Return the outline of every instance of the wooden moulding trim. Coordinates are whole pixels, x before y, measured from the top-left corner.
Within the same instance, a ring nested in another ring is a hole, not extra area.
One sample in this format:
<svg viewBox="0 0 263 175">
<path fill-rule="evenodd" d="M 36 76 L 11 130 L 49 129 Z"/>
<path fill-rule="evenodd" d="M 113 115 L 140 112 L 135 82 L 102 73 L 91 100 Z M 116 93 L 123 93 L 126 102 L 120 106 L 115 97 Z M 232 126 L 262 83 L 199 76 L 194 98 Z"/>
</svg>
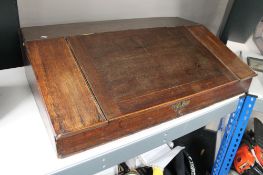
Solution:
<svg viewBox="0 0 263 175">
<path fill-rule="evenodd" d="M 77 152 L 83 151 L 87 149 L 116 139 L 139 131 L 178 117 L 185 114 L 189 113 L 208 106 L 228 98 L 247 92 L 252 79 L 242 80 L 244 81 L 231 82 L 224 86 L 220 86 L 216 88 L 196 94 L 192 96 L 177 100 L 176 102 L 181 101 L 186 99 L 190 101 L 189 105 L 182 109 L 178 111 L 173 110 L 170 103 L 163 106 L 157 107 L 152 109 L 148 109 L 138 113 L 134 113 L 125 117 L 120 117 L 109 121 L 109 124 L 104 127 L 98 128 L 73 135 L 64 136 L 57 140 L 57 144 L 58 156 L 62 158 L 70 155 Z"/>
<path fill-rule="evenodd" d="M 222 83 L 219 85 L 217 84 L 216 86 L 204 89 L 201 91 L 191 91 L 190 95 L 186 96 L 174 97 L 171 98 L 165 102 L 157 103 L 152 106 L 148 107 L 146 107 L 142 110 L 136 111 L 132 113 L 135 113 L 140 112 L 144 110 L 153 109 L 160 106 L 163 106 L 175 103 L 179 101 L 184 100 L 192 96 L 193 95 L 199 95 L 197 94 L 202 93 L 210 90 L 219 88 L 219 87 L 234 83 L 238 82 L 240 80 L 233 80 L 226 82 Z M 204 80 L 197 81 L 194 83 L 190 85 L 192 85 L 200 83 L 200 84 L 210 79 L 202 79 Z M 180 85 L 175 88 L 177 89 L 186 89 L 188 88 L 184 85 Z M 157 101 L 162 97 L 160 96 L 156 97 L 158 98 L 153 98 Z M 170 89 L 166 91 L 169 91 L 173 89 L 174 88 L 170 88 Z M 217 79 L 219 76 L 217 77 L 213 77 Z M 166 97 L 167 99 L 170 97 Z M 165 91 L 167 90 L 162 90 Z M 126 102 L 121 102 L 124 103 Z M 190 92 L 189 90 L 188 92 Z M 140 96 L 139 98 L 141 98 Z"/>
<path fill-rule="evenodd" d="M 241 80 L 243 80 L 248 79 L 257 75 L 249 66 L 244 63 L 229 49 L 215 36 L 211 33 L 208 29 L 201 25 L 196 25 L 198 26 L 185 26 L 185 27 L 193 36 L 221 62 L 234 76 Z"/>
<path fill-rule="evenodd" d="M 224 86 L 229 86 L 235 84 L 236 84 L 240 81 L 239 80 L 235 80 L 226 84 L 218 86 L 215 87 L 204 91 L 198 92 L 190 96 L 188 96 L 169 101 L 161 104 L 152 106 L 142 110 L 137 111 L 116 117 L 107 121 L 111 122 L 114 121 L 117 119 L 125 118 L 130 117 L 131 117 L 134 115 L 139 115 L 145 112 L 151 111 L 157 109 L 172 105 L 181 101 L 182 101 L 186 100 L 195 96 L 200 96 L 205 93 L 207 93 L 210 91 L 215 91 L 218 89 L 226 87 Z M 62 135 L 58 138 L 56 139 L 61 139 L 70 137 L 76 135 L 80 133 L 89 131 L 94 129 L 96 128 L 86 128 L 79 130 L 75 132 L 66 133 Z"/>
</svg>

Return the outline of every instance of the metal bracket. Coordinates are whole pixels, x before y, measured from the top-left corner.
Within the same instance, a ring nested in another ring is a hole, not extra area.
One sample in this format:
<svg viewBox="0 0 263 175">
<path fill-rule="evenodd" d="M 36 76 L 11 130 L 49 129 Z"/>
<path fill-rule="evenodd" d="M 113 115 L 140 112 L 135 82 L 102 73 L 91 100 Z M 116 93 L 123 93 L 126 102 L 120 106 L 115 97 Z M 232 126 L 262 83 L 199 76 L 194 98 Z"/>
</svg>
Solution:
<svg viewBox="0 0 263 175">
<path fill-rule="evenodd" d="M 229 171 L 232 164 L 233 160 L 246 128 L 249 119 L 254 107 L 255 103 L 257 97 L 256 96 L 247 94 L 247 95 L 240 97 L 238 105 L 236 111 L 232 113 L 229 119 L 223 138 L 222 142 L 215 161 L 212 171 L 211 175 L 227 175 Z"/>
</svg>

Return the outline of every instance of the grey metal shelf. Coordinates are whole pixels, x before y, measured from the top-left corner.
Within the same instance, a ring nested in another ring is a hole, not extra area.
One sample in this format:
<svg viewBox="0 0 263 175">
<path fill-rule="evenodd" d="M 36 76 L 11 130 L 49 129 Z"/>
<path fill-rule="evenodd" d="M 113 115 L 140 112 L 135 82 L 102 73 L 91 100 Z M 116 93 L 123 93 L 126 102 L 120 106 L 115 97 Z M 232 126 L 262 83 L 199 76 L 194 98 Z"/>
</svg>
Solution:
<svg viewBox="0 0 263 175">
<path fill-rule="evenodd" d="M 263 99 L 262 98 L 258 98 L 260 99 L 257 99 L 254 109 L 254 111 L 256 111 L 262 113 L 263 113 Z"/>
<path fill-rule="evenodd" d="M 80 162 L 70 167 L 54 172 L 54 175 L 71 175 L 75 174 L 82 175 L 93 174 L 104 170 L 125 161 L 137 156 L 140 154 L 148 151 L 185 135 L 193 131 L 202 127 L 215 120 L 225 116 L 231 113 L 235 110 L 238 100 L 238 99 L 227 103 L 220 107 L 213 109 L 208 112 L 201 115 L 193 119 L 186 122 L 180 123 L 173 127 L 144 139 L 125 146 L 121 148 L 99 155 L 95 159 L 91 159 L 86 161 Z M 254 111 L 261 112 L 263 113 L 263 99 L 258 99 L 254 108 Z"/>
<path fill-rule="evenodd" d="M 189 133 L 206 125 L 211 122 L 232 113 L 235 109 L 239 98 L 235 98 L 237 99 L 227 102 L 219 107 L 213 108 L 206 112 L 196 116 L 196 117 L 188 121 L 183 122 L 179 123 L 172 127 L 160 132 L 150 136 L 142 140 L 137 141 L 115 150 L 112 150 L 106 153 L 99 155 L 95 158 L 80 162 L 76 164 L 61 170 L 54 172 L 55 175 L 70 175 L 75 174 L 82 175 L 93 174 L 101 171 L 111 167 L 125 161 L 130 159 L 150 150 L 183 136 Z M 261 100 L 254 109 L 260 110 L 263 106 L 263 102 Z"/>
</svg>

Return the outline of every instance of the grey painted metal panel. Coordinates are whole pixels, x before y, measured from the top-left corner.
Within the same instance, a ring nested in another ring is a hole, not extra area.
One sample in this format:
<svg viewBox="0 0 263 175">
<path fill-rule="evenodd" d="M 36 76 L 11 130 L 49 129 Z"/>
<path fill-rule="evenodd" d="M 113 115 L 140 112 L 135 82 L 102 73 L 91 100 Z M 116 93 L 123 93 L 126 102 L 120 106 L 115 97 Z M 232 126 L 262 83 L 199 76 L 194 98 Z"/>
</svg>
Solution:
<svg viewBox="0 0 263 175">
<path fill-rule="evenodd" d="M 260 112 L 263 113 L 263 99 L 257 99 L 254 109 L 254 111 Z"/>
</svg>

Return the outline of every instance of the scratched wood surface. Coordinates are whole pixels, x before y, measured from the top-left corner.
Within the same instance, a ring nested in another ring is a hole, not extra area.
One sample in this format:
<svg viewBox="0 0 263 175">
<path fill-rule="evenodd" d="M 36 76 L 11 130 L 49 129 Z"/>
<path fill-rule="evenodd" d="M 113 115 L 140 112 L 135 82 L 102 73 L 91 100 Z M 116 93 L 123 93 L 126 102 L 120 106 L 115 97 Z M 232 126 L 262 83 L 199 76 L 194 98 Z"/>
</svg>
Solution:
<svg viewBox="0 0 263 175">
<path fill-rule="evenodd" d="M 36 95 L 42 99 L 45 110 L 41 110 L 44 118 L 49 117 L 51 122 L 46 125 L 53 128 L 55 143 L 59 157 L 64 157 L 89 148 L 138 131 L 197 110 L 247 91 L 255 73 L 236 56 L 221 42 L 203 26 L 199 25 L 192 26 L 166 27 L 143 28 L 130 30 L 115 31 L 40 40 L 33 40 L 25 42 L 25 50 L 27 58 L 33 71 L 28 77 L 35 76 L 36 82 L 32 83 L 37 92 Z"/>
<path fill-rule="evenodd" d="M 224 47 L 223 43 L 210 32 L 203 26 L 189 26 L 188 29 L 191 33 L 199 42 L 203 44 L 203 46 L 207 48 L 210 52 L 214 54 L 217 59 L 224 64 L 224 66 L 234 73 L 238 78 L 239 79 L 244 79 L 249 78 L 256 75 L 249 67 L 248 65 L 243 63 L 238 57 L 238 56 L 233 53 L 229 48 L 225 47 Z"/>
<path fill-rule="evenodd" d="M 59 137 L 67 133 L 76 132 L 86 127 L 91 127 L 95 125 L 104 123 L 106 121 L 96 104 L 96 103 L 80 71 L 66 42 L 63 38 L 58 39 L 35 41 L 31 41 L 26 44 L 28 58 L 33 68 L 37 81 L 38 88 L 45 104 L 48 113 L 55 131 Z"/>
<path fill-rule="evenodd" d="M 85 36 L 77 36 L 69 37 L 68 40 L 77 60 L 96 96 L 100 105 L 108 118 L 118 117 L 123 115 L 166 103 L 175 99 L 183 98 L 183 97 L 209 89 L 237 80 L 233 74 L 220 63 L 211 52 L 210 52 L 197 41 L 185 27 L 176 27 L 174 28 L 160 28 L 132 30 L 117 32 L 111 32 L 100 34 L 96 34 Z"/>
</svg>

